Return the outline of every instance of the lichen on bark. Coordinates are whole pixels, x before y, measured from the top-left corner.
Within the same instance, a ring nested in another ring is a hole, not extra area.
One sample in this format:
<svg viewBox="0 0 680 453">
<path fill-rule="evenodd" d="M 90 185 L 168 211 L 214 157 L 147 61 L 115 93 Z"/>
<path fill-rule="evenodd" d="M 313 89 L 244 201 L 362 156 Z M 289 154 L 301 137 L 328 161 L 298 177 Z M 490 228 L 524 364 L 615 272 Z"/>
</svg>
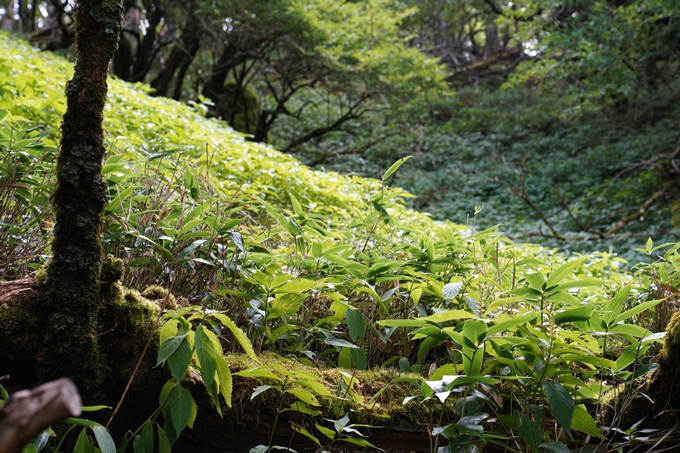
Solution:
<svg viewBox="0 0 680 453">
<path fill-rule="evenodd" d="M 57 164 L 57 182 L 52 202 L 56 222 L 52 247 L 52 258 L 47 269 L 47 285 L 48 293 L 42 308 L 45 326 L 43 339 L 44 359 L 41 364 L 42 378 L 49 379 L 65 376 L 71 377 L 85 396 L 94 395 L 102 381 L 105 367 L 104 361 L 98 350 L 97 316 L 100 305 L 99 294 L 99 277 L 102 258 L 101 235 L 101 217 L 106 204 L 106 189 L 101 172 L 104 153 L 103 111 L 107 95 L 107 78 L 109 64 L 117 47 L 123 19 L 122 0 L 80 0 L 74 13 L 75 29 L 76 61 L 73 78 L 66 86 L 67 110 L 63 118 L 61 146 Z"/>
</svg>

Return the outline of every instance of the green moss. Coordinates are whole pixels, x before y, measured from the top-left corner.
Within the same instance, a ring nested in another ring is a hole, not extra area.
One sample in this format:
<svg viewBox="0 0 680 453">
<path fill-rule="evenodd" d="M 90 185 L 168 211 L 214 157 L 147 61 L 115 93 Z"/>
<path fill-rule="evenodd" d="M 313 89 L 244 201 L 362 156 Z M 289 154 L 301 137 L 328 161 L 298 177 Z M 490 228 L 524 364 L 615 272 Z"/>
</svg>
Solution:
<svg viewBox="0 0 680 453">
<path fill-rule="evenodd" d="M 272 353 L 265 353 L 258 357 L 262 363 L 256 363 L 244 355 L 229 355 L 224 357 L 233 373 L 258 366 L 277 364 L 291 372 L 302 371 L 314 374 L 323 380 L 333 396 L 329 397 L 319 396 L 320 405 L 317 409 L 323 412 L 320 417 L 333 418 L 352 411 L 352 422 L 380 425 L 417 427 L 426 424 L 430 417 L 430 407 L 417 401 L 402 405 L 405 397 L 419 394 L 421 390 L 406 382 L 393 382 L 396 377 L 408 377 L 420 382 L 424 381 L 420 375 L 399 372 L 395 369 L 386 369 L 355 371 L 338 368 L 318 368 L 306 366 L 295 360 L 287 359 Z M 251 400 L 253 389 L 258 385 L 275 383 L 262 379 L 254 379 L 235 376 L 232 400 L 234 420 L 239 423 L 251 423 L 263 414 L 273 415 L 283 396 L 285 407 L 296 401 L 293 397 L 271 390 L 259 394 L 256 398 Z M 444 407 L 443 422 L 457 420 L 453 410 L 453 397 Z M 352 390 L 348 392 L 346 386 L 341 385 L 343 372 L 352 377 Z M 433 405 L 437 412 L 437 418 L 441 407 L 438 403 Z"/>
<path fill-rule="evenodd" d="M 157 285 L 153 285 L 148 287 L 142 292 L 142 296 L 150 300 L 155 301 L 160 307 L 164 304 L 166 309 L 173 310 L 177 309 L 181 305 L 172 294 L 169 294 L 169 291 L 161 286 Z"/>
</svg>

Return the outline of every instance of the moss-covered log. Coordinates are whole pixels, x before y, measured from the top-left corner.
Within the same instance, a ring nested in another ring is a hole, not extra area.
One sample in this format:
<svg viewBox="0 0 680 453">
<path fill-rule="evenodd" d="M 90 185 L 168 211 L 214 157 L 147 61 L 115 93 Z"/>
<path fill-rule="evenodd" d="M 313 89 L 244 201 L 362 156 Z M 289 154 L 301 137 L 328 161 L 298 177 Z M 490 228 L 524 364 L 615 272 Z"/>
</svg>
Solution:
<svg viewBox="0 0 680 453">
<path fill-rule="evenodd" d="M 121 396 L 135 368 L 160 312 L 159 305 L 165 303 L 164 291 L 157 287 L 150 287 L 141 295 L 136 291 L 123 288 L 119 280 L 122 276 L 122 261 L 107 257 L 102 269 L 101 297 L 102 305 L 97 318 L 99 360 L 105 361 L 106 367 L 102 374 L 102 382 L 99 399 L 93 403 L 114 406 Z M 9 375 L 8 381 L 3 384 L 11 391 L 33 387 L 41 382 L 38 373 L 49 351 L 40 343 L 41 312 L 46 296 L 46 288 L 33 278 L 0 283 L 0 367 L 0 376 Z M 166 368 L 155 367 L 158 350 L 158 331 L 135 375 L 135 379 L 118 416 L 114 422 L 113 431 L 120 434 L 131 427 L 139 426 L 158 406 L 158 396 L 163 385 L 170 376 Z M 103 421 L 110 416 L 110 412 L 103 411 L 88 416 L 100 417 Z"/>
<path fill-rule="evenodd" d="M 87 396 L 96 395 L 104 376 L 105 364 L 98 350 L 96 322 L 100 305 L 99 292 L 99 275 L 102 257 L 101 238 L 101 218 L 106 202 L 106 189 L 101 173 L 103 156 L 105 151 L 103 135 L 103 111 L 107 96 L 107 79 L 109 63 L 117 47 L 123 19 L 122 0 L 80 0 L 74 13 L 77 60 L 73 77 L 66 87 L 67 109 L 63 119 L 61 147 L 57 165 L 57 183 L 53 199 L 55 222 L 52 256 L 48 269 L 48 292 L 42 312 L 44 331 L 43 343 L 45 350 L 41 371 L 43 381 L 68 375 L 74 380 L 88 403 Z"/>
</svg>

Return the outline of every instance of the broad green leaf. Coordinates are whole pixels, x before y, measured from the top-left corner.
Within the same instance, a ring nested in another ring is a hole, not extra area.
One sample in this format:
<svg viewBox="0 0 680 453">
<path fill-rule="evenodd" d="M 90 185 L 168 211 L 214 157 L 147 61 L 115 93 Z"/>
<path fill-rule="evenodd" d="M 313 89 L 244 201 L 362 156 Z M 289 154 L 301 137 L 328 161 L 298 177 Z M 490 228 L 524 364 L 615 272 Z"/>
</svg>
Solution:
<svg viewBox="0 0 680 453">
<path fill-rule="evenodd" d="M 319 406 L 320 404 L 315 395 L 312 393 L 306 390 L 298 388 L 287 389 L 285 392 L 291 394 L 303 402 L 312 406 Z"/>
<path fill-rule="evenodd" d="M 639 344 L 632 344 L 625 349 L 619 356 L 616 361 L 616 371 L 620 371 L 624 369 L 634 362 L 640 356 L 642 352 Z"/>
<path fill-rule="evenodd" d="M 433 314 L 423 318 L 419 318 L 419 320 L 428 321 L 436 323 L 447 322 L 447 321 L 463 319 L 468 319 L 477 318 L 474 314 L 464 310 L 457 310 L 448 310 Z M 391 325 L 384 322 L 380 322 L 384 325 Z"/>
<path fill-rule="evenodd" d="M 552 287 L 558 284 L 578 267 L 584 263 L 588 256 L 572 260 L 564 264 L 557 269 L 551 273 L 546 281 L 546 288 L 550 289 Z"/>
<path fill-rule="evenodd" d="M 90 439 L 87 434 L 87 428 L 83 428 L 80 433 L 76 441 L 75 449 L 74 451 L 78 453 L 95 453 L 95 447 Z"/>
<path fill-rule="evenodd" d="M 553 288 L 550 289 L 550 292 L 557 292 L 562 291 L 573 288 L 578 288 L 596 286 L 601 286 L 607 283 L 606 282 L 598 279 L 586 278 L 587 279 L 582 279 L 563 283 L 559 284 Z"/>
<path fill-rule="evenodd" d="M 367 359 L 363 349 L 359 348 L 350 348 L 350 355 L 352 362 L 353 367 L 359 370 L 365 370 L 367 366 Z"/>
<path fill-rule="evenodd" d="M 210 316 L 214 317 L 220 321 L 223 325 L 229 329 L 237 340 L 248 357 L 259 363 L 259 360 L 253 349 L 252 344 L 246 335 L 227 315 L 220 313 L 212 312 Z"/>
<path fill-rule="evenodd" d="M 285 293 L 287 294 L 278 294 L 270 304 L 270 312 L 268 317 L 272 319 L 285 316 L 291 316 L 295 314 L 299 311 L 307 297 L 305 294 Z"/>
<path fill-rule="evenodd" d="M 319 447 L 321 447 L 321 444 L 318 438 L 310 433 L 306 428 L 299 426 L 295 424 L 291 423 L 291 427 L 294 431 L 299 433 L 303 435 L 311 440 Z"/>
<path fill-rule="evenodd" d="M 308 380 L 304 379 L 300 380 L 296 379 L 292 383 L 312 389 L 316 394 L 330 397 L 332 395 L 330 391 L 320 382 L 312 380 Z"/>
<path fill-rule="evenodd" d="M 569 322 L 586 321 L 590 319 L 592 314 L 596 307 L 593 305 L 586 305 L 559 313 L 555 317 L 555 321 L 557 325 Z"/>
<path fill-rule="evenodd" d="M 588 412 L 583 405 L 578 405 L 574 407 L 572 420 L 571 423 L 571 428 L 576 431 L 587 434 L 593 437 L 600 439 L 604 438 L 594 419 Z"/>
<path fill-rule="evenodd" d="M 475 348 L 482 344 L 487 335 L 487 328 L 486 323 L 480 320 L 466 320 L 463 325 L 463 334 L 466 340 L 472 343 Z"/>
<path fill-rule="evenodd" d="M 165 432 L 160 425 L 157 425 L 158 449 L 158 453 L 171 453 L 171 446 L 168 438 Z"/>
<path fill-rule="evenodd" d="M 455 376 L 444 376 L 442 380 L 446 383 L 446 390 L 451 390 L 457 387 L 465 386 L 476 383 L 480 383 L 488 385 L 493 385 L 497 384 L 500 380 L 494 378 L 483 376 L 473 376 L 457 375 Z"/>
<path fill-rule="evenodd" d="M 346 311 L 346 319 L 347 325 L 349 332 L 352 341 L 356 342 L 359 337 L 365 337 L 365 325 L 363 317 L 360 311 L 356 309 L 351 308 Z"/>
<path fill-rule="evenodd" d="M 289 196 L 295 215 L 302 216 L 304 213 L 300 204 L 296 197 L 292 194 L 294 193 L 289 192 Z"/>
<path fill-rule="evenodd" d="M 184 340 L 186 335 L 177 335 L 169 338 L 161 343 L 159 350 L 158 356 L 157 365 L 161 364 L 162 362 L 166 360 L 175 353 Z"/>
<path fill-rule="evenodd" d="M 335 440 L 336 432 L 317 423 L 315 425 L 317 429 L 318 430 L 328 438 L 332 441 Z"/>
<path fill-rule="evenodd" d="M 160 344 L 162 345 L 171 337 L 176 336 L 179 330 L 178 325 L 179 327 L 179 321 L 176 319 L 168 319 L 163 325 L 160 330 Z M 172 354 L 173 350 L 168 356 Z M 180 345 L 177 343 L 177 347 Z M 171 345 L 167 347 L 172 347 Z"/>
<path fill-rule="evenodd" d="M 167 362 L 176 381 L 179 382 L 185 375 L 191 362 L 192 356 L 192 350 L 186 335 L 184 337 L 179 346 L 170 358 L 168 358 Z"/>
<path fill-rule="evenodd" d="M 635 338 L 641 339 L 649 335 L 650 331 L 640 326 L 632 324 L 615 324 L 610 328 L 610 332 L 623 334 L 625 335 L 629 335 Z"/>
<path fill-rule="evenodd" d="M 170 395 L 169 405 L 171 421 L 177 433 L 180 434 L 181 432 L 189 423 L 195 410 L 195 403 L 189 391 L 184 388 L 180 385 L 176 385 Z"/>
<path fill-rule="evenodd" d="M 499 333 L 503 333 L 512 327 L 522 324 L 530 322 L 539 316 L 539 313 L 535 312 L 530 312 L 498 323 L 488 327 L 487 332 L 487 336 L 491 336 Z"/>
<path fill-rule="evenodd" d="M 291 293 L 300 294 L 308 291 L 312 288 L 318 284 L 314 280 L 304 279 L 299 279 L 297 280 L 291 280 L 274 290 L 274 294 L 285 293 Z"/>
<path fill-rule="evenodd" d="M 626 320 L 639 313 L 643 312 L 652 308 L 664 300 L 662 299 L 656 300 L 649 301 L 639 304 L 627 311 L 616 317 L 616 323 Z"/>
<path fill-rule="evenodd" d="M 564 386 L 558 382 L 552 381 L 543 381 L 543 386 L 553 415 L 557 421 L 571 438 L 571 424 L 573 416 L 575 404 L 573 398 Z"/>
<path fill-rule="evenodd" d="M 207 335 L 214 335 L 213 333 L 205 329 L 204 325 L 199 325 L 196 331 L 194 339 L 196 351 L 202 378 L 206 387 L 210 388 L 214 381 L 216 369 L 216 364 L 217 360 L 223 360 L 221 348 L 218 352 L 214 350 L 213 342 L 211 340 Z"/>
<path fill-rule="evenodd" d="M 629 284 L 623 287 L 619 290 L 617 294 L 608 305 L 606 311 L 603 316 L 603 320 L 611 327 L 619 314 L 620 314 L 625 301 L 633 286 Z"/>
<path fill-rule="evenodd" d="M 147 422 L 143 427 L 140 434 L 135 438 L 134 445 L 135 453 L 139 447 L 142 452 L 153 453 L 154 451 L 154 438 L 153 427 L 151 422 Z"/>
<path fill-rule="evenodd" d="M 539 272 L 540 273 L 527 274 L 525 277 L 531 288 L 537 291 L 542 292 L 543 286 L 546 282 L 543 274 Z"/>
<path fill-rule="evenodd" d="M 334 346 L 344 348 L 348 348 L 357 349 L 360 347 L 343 339 L 335 338 L 325 338 L 321 340 L 326 344 Z"/>
<path fill-rule="evenodd" d="M 541 442 L 543 437 L 543 432 L 541 420 L 539 414 L 535 414 L 538 420 L 533 420 L 527 415 L 522 416 L 519 421 L 517 430 L 522 438 L 533 450 L 537 450 L 538 446 Z"/>
</svg>

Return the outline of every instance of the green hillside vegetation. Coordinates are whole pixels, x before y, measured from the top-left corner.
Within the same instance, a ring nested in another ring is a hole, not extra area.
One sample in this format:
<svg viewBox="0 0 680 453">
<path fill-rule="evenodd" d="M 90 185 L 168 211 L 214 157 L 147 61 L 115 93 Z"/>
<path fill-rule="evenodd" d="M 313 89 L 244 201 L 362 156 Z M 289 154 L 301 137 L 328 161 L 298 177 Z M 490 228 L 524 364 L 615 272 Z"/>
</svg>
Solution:
<svg viewBox="0 0 680 453">
<path fill-rule="evenodd" d="M 187 426 L 195 428 L 194 443 L 206 435 L 193 420 L 208 412 L 248 414 L 248 405 L 265 397 L 276 423 L 294 423 L 293 430 L 318 448 L 373 447 L 366 425 L 385 426 L 400 417 L 430 437 L 430 450 L 449 445 L 451 451 L 518 451 L 549 452 L 609 450 L 674 438 L 672 417 L 648 420 L 657 431 L 644 431 L 637 390 L 661 398 L 651 383 L 662 380 L 673 366 L 677 332 L 661 345 L 680 277 L 680 245 L 647 243 L 638 250 L 649 262 L 633 265 L 606 251 L 566 257 L 555 249 L 512 242 L 491 228 L 479 230 L 472 215 L 465 225 L 437 220 L 405 207 L 411 195 L 386 183 L 413 163 L 406 156 L 371 179 L 312 170 L 271 147 L 249 141 L 222 122 L 204 117 L 206 106 L 148 96 L 148 87 L 111 80 L 106 116 L 108 152 L 103 171 L 110 195 L 104 221 L 104 250 L 110 256 L 101 284 L 115 297 L 142 306 L 147 317 L 158 313 L 136 291 L 168 308 L 157 336 L 158 363 L 169 365 L 168 382 L 148 397 L 156 404 L 160 392 L 161 407 L 148 418 L 134 435 L 114 439 L 119 451 L 153 451 L 167 451 Z M 49 235 L 53 225 L 49 206 L 60 121 L 66 107 L 62 90 L 73 69 L 66 61 L 0 33 L 0 278 L 9 281 L 40 270 L 49 256 Z M 76 441 L 85 452 L 95 441 L 105 453 L 116 452 L 97 425 L 89 425 Z M 0 363 L 14 364 L 9 327 L 1 338 Z M 18 308 L 3 303 L 3 319 L 9 324 Z M 273 426 L 258 451 L 273 447 Z M 654 357 L 660 350 L 664 361 L 657 367 Z M 87 402 L 115 406 L 116 400 Z"/>
</svg>

